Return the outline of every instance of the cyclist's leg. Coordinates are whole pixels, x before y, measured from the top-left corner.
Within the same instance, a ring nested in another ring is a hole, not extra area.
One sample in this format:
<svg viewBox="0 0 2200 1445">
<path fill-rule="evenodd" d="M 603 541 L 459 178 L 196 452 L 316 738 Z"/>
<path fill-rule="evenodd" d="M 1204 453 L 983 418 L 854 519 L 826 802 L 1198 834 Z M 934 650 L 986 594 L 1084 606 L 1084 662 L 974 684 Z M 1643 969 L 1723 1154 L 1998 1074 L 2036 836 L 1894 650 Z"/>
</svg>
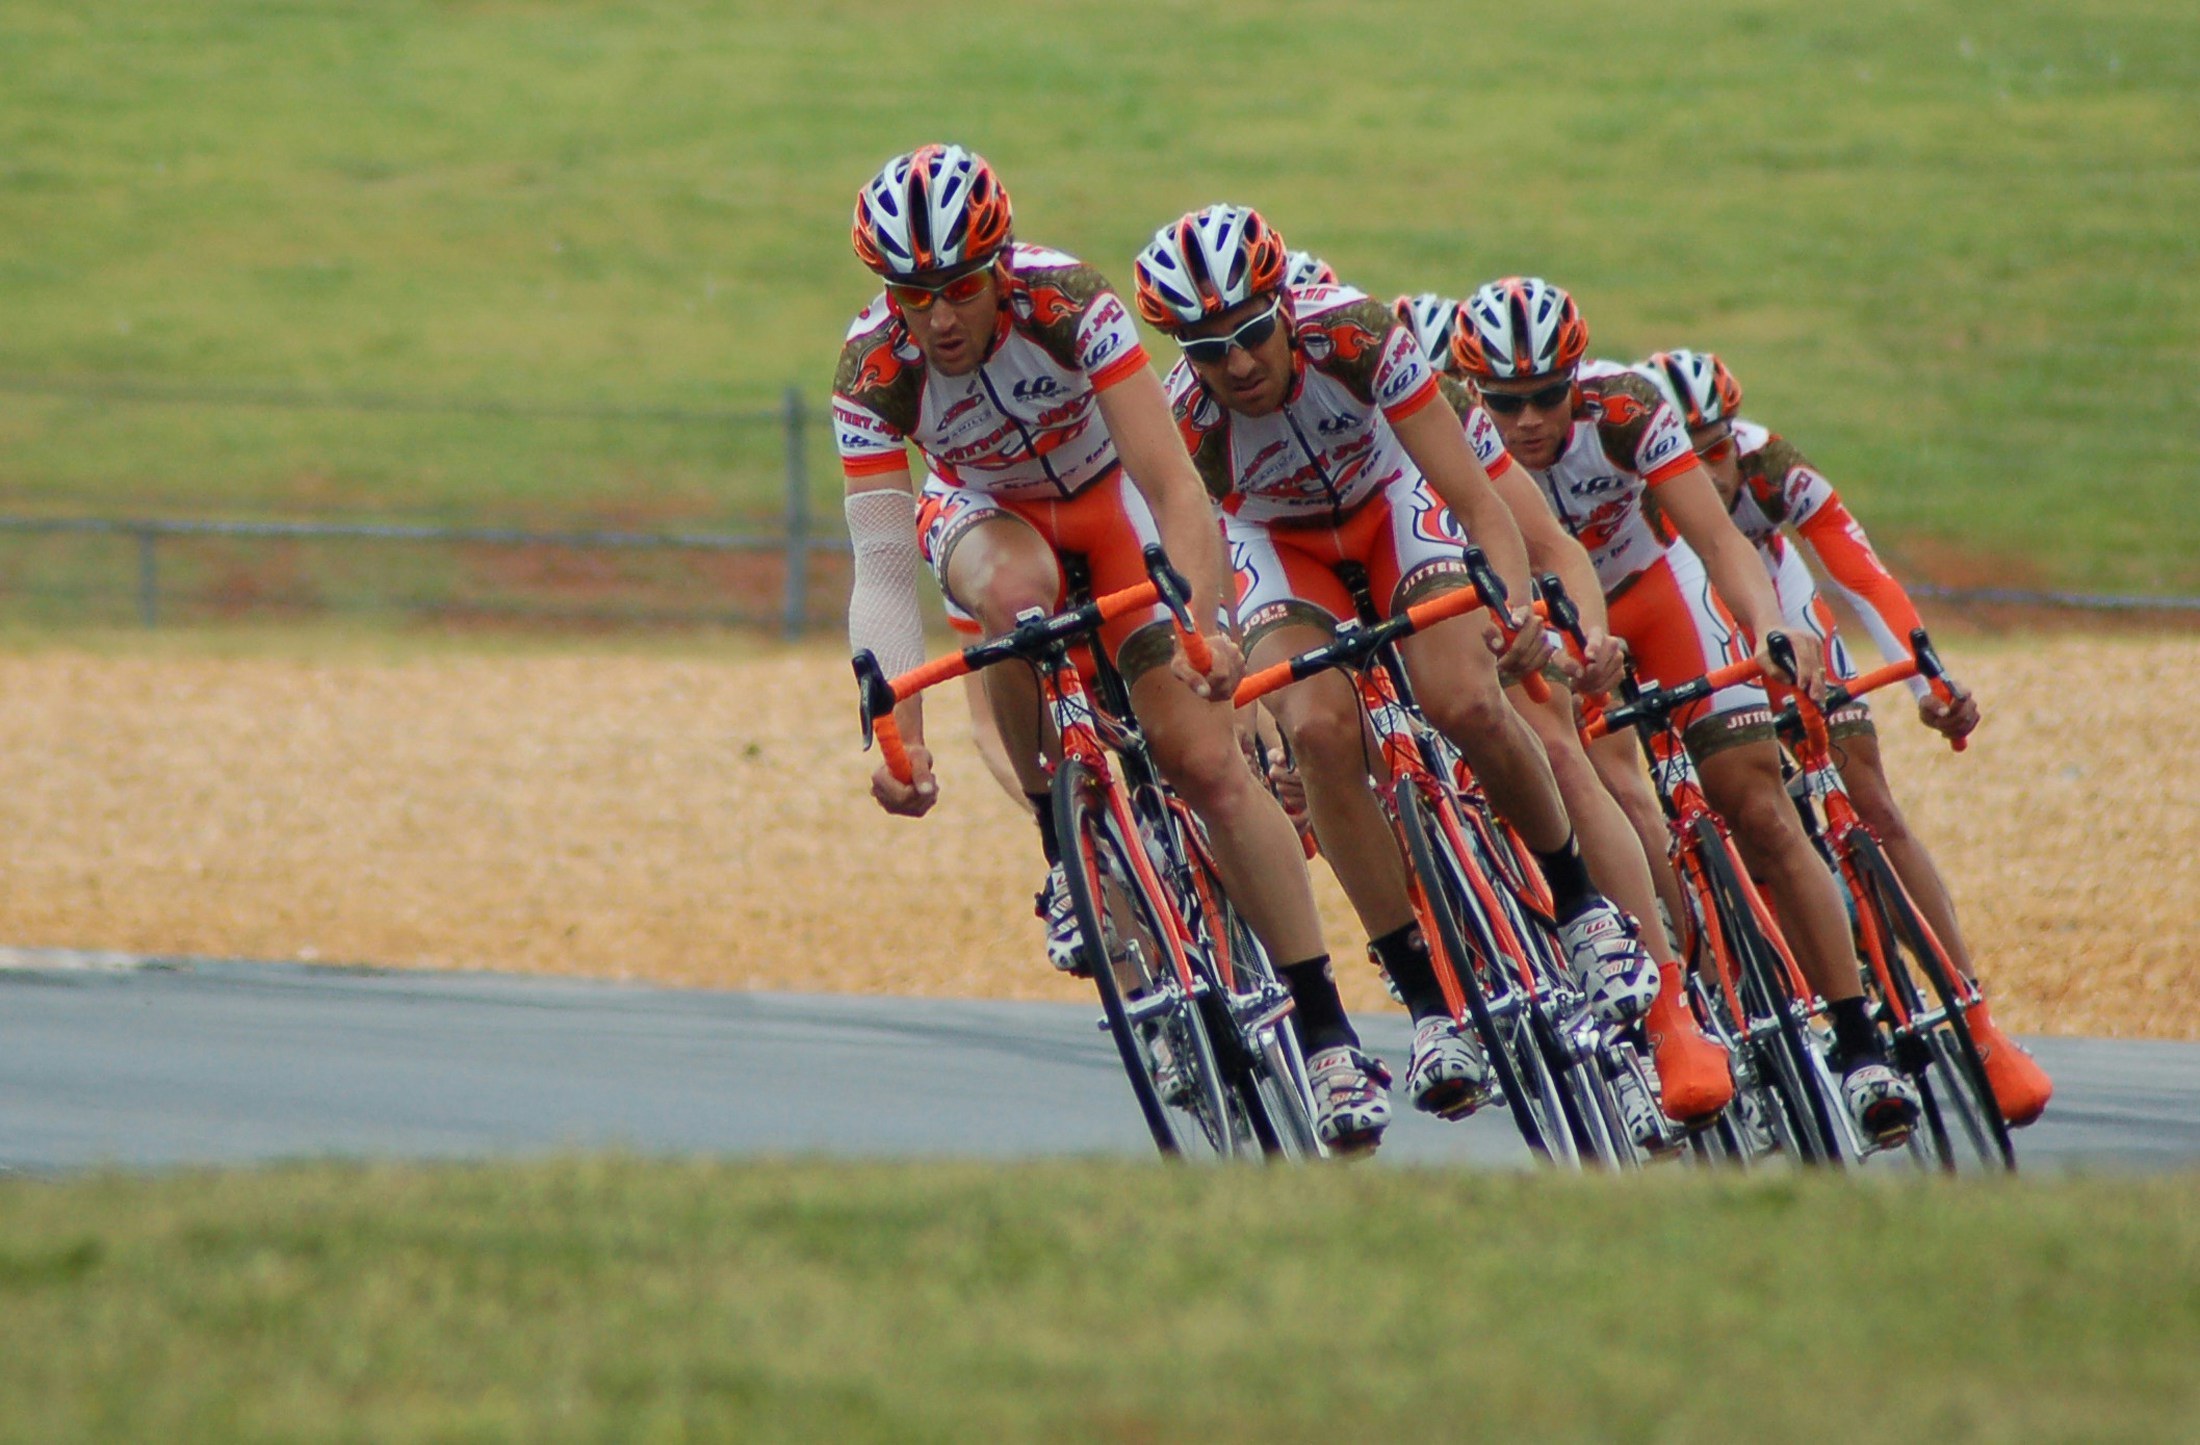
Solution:
<svg viewBox="0 0 2200 1445">
<path fill-rule="evenodd" d="M 933 567 L 945 595 L 990 638 L 1012 630 L 1017 612 L 1034 607 L 1052 611 L 1062 599 L 1063 577 L 1055 549 L 1030 518 L 981 493 L 953 486 L 936 477 L 927 481 L 920 530 L 924 554 Z M 1044 796 L 1049 782 L 1038 761 L 1041 732 L 1041 713 L 1037 683 L 1027 668 L 997 667 L 985 672 L 985 686 L 1000 738 L 1019 786 L 1026 795 Z"/>
<path fill-rule="evenodd" d="M 1669 826 L 1644 762 L 1636 734 L 1625 730 L 1597 739 L 1586 747 L 1587 756 L 1606 790 L 1615 801 L 1640 844 L 1651 875 L 1655 893 L 1673 927 L 1680 928 L 1687 904 L 1671 860 Z"/>
<path fill-rule="evenodd" d="M 1493 805 L 1534 853 L 1548 882 L 1568 963 L 1604 1018 L 1622 1022 L 1639 1017 L 1655 998 L 1659 973 L 1638 940 L 1640 929 L 1593 881 L 1543 745 L 1507 696 L 1486 640 L 1492 625 L 1479 611 L 1437 624 L 1402 640 L 1400 648 L 1424 714 L 1461 751 Z M 1381 519 L 1361 542 L 1371 587 L 1390 612 L 1468 585 L 1459 551 L 1466 535 L 1418 478 L 1407 478 L 1362 510 Z"/>
<path fill-rule="evenodd" d="M 1745 863 L 1768 895 L 1787 942 L 1812 989 L 1829 1004 L 1849 1107 L 1865 1130 L 1876 1134 L 1904 1128 L 1916 1117 L 1916 1093 L 1886 1066 L 1879 1036 L 1867 1016 L 1846 908 L 1836 879 L 1809 841 L 1785 788 L 1764 693 L 1755 687 L 1728 689 L 1678 716 L 1709 801 L 1728 823 Z M 1703 674 L 1743 655 L 1739 630 L 1713 592 L 1694 553 L 1678 543 L 1616 600 L 1611 612 L 1613 630 L 1627 641 L 1643 676 L 1669 686 Z"/>
<path fill-rule="evenodd" d="M 1388 973 L 1417 1024 L 1406 1088 L 1418 1107 L 1457 1117 L 1489 1096 L 1488 1067 L 1468 1035 L 1455 1028 L 1409 898 L 1406 873 L 1389 823 L 1367 781 L 1371 770 L 1380 767 L 1355 688 L 1346 677 L 1330 671 L 1272 693 L 1265 702 L 1292 748 L 1316 838 L 1368 934 L 1370 954 Z M 1243 591 L 1240 603 L 1249 667 L 1259 669 L 1328 640 L 1338 617 L 1352 612 L 1353 600 L 1332 569 L 1338 560 L 1334 533 L 1324 529 L 1282 531 L 1232 519 L 1227 530 Z"/>
<path fill-rule="evenodd" d="M 1713 1114 L 1733 1097 L 1733 1084 L 1724 1049 L 1704 1037 L 1688 1010 L 1681 967 L 1673 942 L 1659 918 L 1659 898 L 1642 838 L 1591 762 L 1575 729 L 1571 694 L 1557 688 L 1541 705 L 1516 698 L 1519 709 L 1541 740 L 1594 881 L 1604 893 L 1641 922 L 1640 939 L 1657 970 L 1657 994 L 1644 1019 L 1662 1083 L 1661 1105 L 1668 1116 L 1681 1121 Z M 1657 823 L 1658 859 L 1670 876 L 1662 817 Z"/>
</svg>

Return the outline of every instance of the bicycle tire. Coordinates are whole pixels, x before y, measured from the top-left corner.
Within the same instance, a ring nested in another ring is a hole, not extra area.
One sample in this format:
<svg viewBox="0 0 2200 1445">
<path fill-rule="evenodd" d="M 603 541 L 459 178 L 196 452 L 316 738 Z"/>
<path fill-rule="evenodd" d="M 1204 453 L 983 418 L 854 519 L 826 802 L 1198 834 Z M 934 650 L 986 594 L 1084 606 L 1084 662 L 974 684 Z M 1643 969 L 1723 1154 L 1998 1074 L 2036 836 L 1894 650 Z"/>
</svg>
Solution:
<svg viewBox="0 0 2200 1445">
<path fill-rule="evenodd" d="M 2016 1169 L 2014 1145 L 1995 1099 L 1954 983 L 1959 973 L 1924 921 L 1876 839 L 1860 829 L 1849 837 L 1849 851 L 1861 890 L 1858 906 L 1870 908 L 1880 929 L 1890 979 L 1901 994 L 1900 1011 L 1911 1017 L 1930 1010 L 1905 961 L 1917 963 L 1945 1015 L 1940 1025 L 1921 1034 L 1897 1038 L 1894 1056 L 1919 1083 L 1928 1129 L 1943 1169 L 1958 1171 L 1957 1140 L 1943 1116 L 1942 1099 L 1954 1110 L 1971 1153 L 1981 1167 L 1999 1172 Z"/>
<path fill-rule="evenodd" d="M 1743 1020 L 1755 1060 L 1766 1066 L 1761 1077 L 1782 1114 L 1781 1131 L 1801 1162 L 1840 1166 L 1844 1156 L 1838 1117 L 1824 1090 L 1815 1048 L 1786 982 L 1783 956 L 1763 934 L 1730 857 L 1726 839 L 1708 819 L 1698 819 L 1696 841 L 1717 922 L 1738 970 L 1745 1012 L 1774 1024 L 1768 1039 Z"/>
<path fill-rule="evenodd" d="M 1237 1152 L 1237 1139 L 1217 1060 L 1196 1000 L 1185 993 L 1171 963 L 1170 902 L 1150 896 L 1131 857 L 1142 842 L 1125 837 L 1093 771 L 1074 758 L 1057 766 L 1052 799 L 1065 872 L 1084 950 L 1111 1034 L 1152 1139 L 1164 1156 L 1229 1158 Z M 1169 1051 L 1187 1086 L 1182 1104 L 1163 1099 L 1155 1081 L 1159 1062 L 1155 1039 L 1167 1038 Z M 1130 998 L 1117 971 L 1117 955 L 1142 982 L 1146 998 Z M 1107 946 L 1112 933 L 1121 948 Z"/>
<path fill-rule="evenodd" d="M 1318 1136 L 1306 1059 L 1290 1014 L 1262 1021 L 1269 1009 L 1264 999 L 1289 995 L 1266 950 L 1225 895 L 1202 846 L 1194 844 L 1194 865 L 1206 875 L 1216 914 L 1205 926 L 1223 940 L 1232 962 L 1232 978 L 1214 978 L 1243 1066 L 1233 1080 L 1264 1152 L 1282 1158 L 1321 1158 L 1328 1152 Z"/>
<path fill-rule="evenodd" d="M 1502 1028 L 1490 1009 L 1475 965 L 1478 958 L 1495 965 L 1496 948 L 1485 923 L 1471 943 L 1462 910 L 1478 915 L 1479 907 L 1462 875 L 1463 863 L 1451 857 L 1450 844 L 1432 829 L 1418 785 L 1396 788 L 1394 807 L 1407 844 L 1408 860 L 1420 882 L 1424 902 L 1445 954 L 1451 961 L 1473 1025 L 1522 1139 L 1532 1153 L 1553 1163 L 1578 1164 L 1578 1149 L 1559 1097 L 1560 1092 L 1533 1032 L 1525 998 L 1516 998 L 1510 1021 L 1528 1025 L 1524 1028 Z M 1525 1059 L 1514 1039 L 1526 1035 Z"/>
</svg>

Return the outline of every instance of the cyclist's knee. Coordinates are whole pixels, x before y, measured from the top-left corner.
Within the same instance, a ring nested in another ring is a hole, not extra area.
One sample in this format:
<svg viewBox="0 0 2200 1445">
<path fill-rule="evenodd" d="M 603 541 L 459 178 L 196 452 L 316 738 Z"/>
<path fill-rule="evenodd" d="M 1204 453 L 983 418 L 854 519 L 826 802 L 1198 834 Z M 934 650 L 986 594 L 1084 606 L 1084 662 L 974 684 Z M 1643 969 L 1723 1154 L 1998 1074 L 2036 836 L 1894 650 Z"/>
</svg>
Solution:
<svg viewBox="0 0 2200 1445">
<path fill-rule="evenodd" d="M 1195 810 L 1205 815 L 1227 807 L 1242 794 L 1255 790 L 1257 786 L 1234 736 L 1224 730 L 1213 736 L 1173 739 L 1170 747 L 1155 746 L 1156 760 L 1171 786 Z"/>
<path fill-rule="evenodd" d="M 1364 768 L 1364 742 L 1362 718 L 1356 706 L 1349 705 L 1349 699 L 1339 699 L 1339 705 L 1315 705 L 1296 710 L 1290 721 L 1288 737 L 1302 770 L 1330 771 L 1339 768 Z"/>
<path fill-rule="evenodd" d="M 1452 740 L 1463 744 L 1510 735 L 1516 717 L 1502 693 L 1493 686 L 1488 688 L 1441 690 L 1421 698 L 1424 712 L 1433 726 Z"/>
</svg>

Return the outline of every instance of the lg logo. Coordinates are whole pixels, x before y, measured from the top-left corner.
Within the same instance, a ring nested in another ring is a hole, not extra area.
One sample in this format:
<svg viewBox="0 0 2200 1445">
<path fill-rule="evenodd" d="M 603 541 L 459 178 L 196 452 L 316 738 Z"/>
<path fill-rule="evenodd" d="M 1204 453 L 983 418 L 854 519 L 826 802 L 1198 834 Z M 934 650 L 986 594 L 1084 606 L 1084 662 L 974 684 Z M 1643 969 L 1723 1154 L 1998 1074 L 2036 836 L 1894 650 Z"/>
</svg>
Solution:
<svg viewBox="0 0 2200 1445">
<path fill-rule="evenodd" d="M 1017 381 L 1012 388 L 1012 395 L 1016 400 L 1027 402 L 1045 400 L 1061 394 L 1061 389 L 1054 377 L 1040 376 Z"/>
</svg>

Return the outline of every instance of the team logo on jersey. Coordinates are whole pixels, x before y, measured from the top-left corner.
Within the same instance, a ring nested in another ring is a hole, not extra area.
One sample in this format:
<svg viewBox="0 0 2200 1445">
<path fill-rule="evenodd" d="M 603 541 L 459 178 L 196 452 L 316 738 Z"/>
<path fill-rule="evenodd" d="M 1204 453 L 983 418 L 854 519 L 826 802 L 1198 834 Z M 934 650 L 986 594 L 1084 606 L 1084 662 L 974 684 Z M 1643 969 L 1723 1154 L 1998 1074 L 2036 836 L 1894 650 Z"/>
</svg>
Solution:
<svg viewBox="0 0 2200 1445">
<path fill-rule="evenodd" d="M 1019 379 L 1012 387 L 1012 395 L 1017 401 L 1030 402 L 1052 398 L 1061 394 L 1062 388 L 1052 376 L 1041 376 Z"/>
<path fill-rule="evenodd" d="M 1349 414 L 1334 414 L 1316 419 L 1316 432 L 1326 437 L 1335 437 L 1348 435 L 1362 427 L 1364 423 L 1364 418 Z"/>
<path fill-rule="evenodd" d="M 1652 472 L 1690 448 L 1687 436 L 1675 425 L 1656 428 L 1645 442 L 1639 455 L 1639 468 L 1645 475 Z"/>
<path fill-rule="evenodd" d="M 1015 288 L 1011 295 L 1011 307 L 1021 319 L 1038 326 L 1050 326 L 1077 314 L 1080 306 L 1069 294 L 1056 287 L 1042 284 L 1036 285 L 1026 283 Z"/>
<path fill-rule="evenodd" d="M 1625 489 L 1628 485 L 1628 479 L 1615 475 L 1602 475 L 1569 484 L 1569 490 L 1578 497 L 1588 497 Z"/>
<path fill-rule="evenodd" d="M 1411 530 L 1418 538 L 1441 545 L 1464 546 L 1468 539 L 1463 529 L 1449 509 L 1424 491 L 1414 497 Z"/>
<path fill-rule="evenodd" d="M 1318 323 L 1301 328 L 1299 335 L 1300 343 L 1310 361 L 1322 366 L 1333 358 L 1346 364 L 1356 361 L 1381 342 L 1382 336 L 1353 322 L 1345 321 L 1325 326 Z"/>
<path fill-rule="evenodd" d="M 1088 371 L 1096 368 L 1111 358 L 1123 345 L 1123 335 L 1117 331 L 1109 331 L 1082 348 L 1082 361 Z"/>
<path fill-rule="evenodd" d="M 980 404 L 981 398 L 980 393 L 973 391 L 951 405 L 941 414 L 938 425 L 944 429 L 952 426 Z"/>
<path fill-rule="evenodd" d="M 1618 498 L 1599 505 L 1573 529 L 1575 537 L 1585 549 L 1594 552 L 1609 545 L 1621 530 L 1630 512 L 1630 504 L 1627 498 Z"/>
<path fill-rule="evenodd" d="M 1650 409 L 1633 397 L 1620 390 L 1599 395 L 1598 406 L 1602 420 L 1613 425 L 1623 427 L 1646 418 L 1651 414 Z"/>
<path fill-rule="evenodd" d="M 865 356 L 852 385 L 852 393 L 858 395 L 890 386 L 901 374 L 905 367 L 903 360 L 897 355 L 897 348 L 890 344 L 882 344 L 875 347 Z"/>
</svg>

